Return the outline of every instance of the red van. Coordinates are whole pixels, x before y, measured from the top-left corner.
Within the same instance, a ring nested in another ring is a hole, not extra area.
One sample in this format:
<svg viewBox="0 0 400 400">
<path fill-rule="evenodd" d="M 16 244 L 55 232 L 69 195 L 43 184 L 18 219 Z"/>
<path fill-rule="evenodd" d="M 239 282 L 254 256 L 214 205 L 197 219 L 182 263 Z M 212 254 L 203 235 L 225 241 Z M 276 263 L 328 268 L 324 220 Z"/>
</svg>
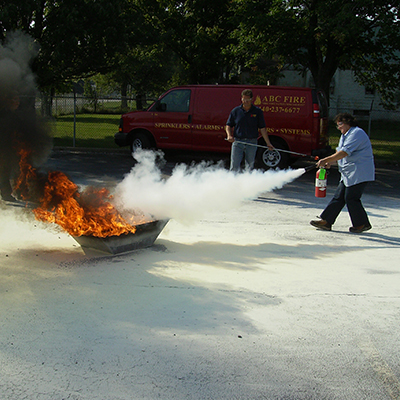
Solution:
<svg viewBox="0 0 400 400">
<path fill-rule="evenodd" d="M 231 143 L 226 141 L 225 125 L 231 110 L 236 106 L 241 104 L 241 92 L 245 89 L 253 89 L 253 104 L 263 110 L 269 137 L 275 148 L 297 153 L 315 156 L 321 156 L 330 153 L 327 130 L 328 126 L 328 115 L 327 104 L 323 93 L 310 88 L 242 85 L 186 85 L 172 88 L 162 95 L 145 111 L 130 112 L 122 115 L 118 133 L 115 134 L 115 143 L 120 146 L 130 146 L 132 151 L 139 148 L 179 149 L 193 151 L 230 153 Z M 296 155 L 260 147 L 257 153 L 257 166 L 265 168 L 286 168 L 289 163 L 289 156 L 296 157 Z M 260 134 L 258 145 L 266 146 Z"/>
</svg>

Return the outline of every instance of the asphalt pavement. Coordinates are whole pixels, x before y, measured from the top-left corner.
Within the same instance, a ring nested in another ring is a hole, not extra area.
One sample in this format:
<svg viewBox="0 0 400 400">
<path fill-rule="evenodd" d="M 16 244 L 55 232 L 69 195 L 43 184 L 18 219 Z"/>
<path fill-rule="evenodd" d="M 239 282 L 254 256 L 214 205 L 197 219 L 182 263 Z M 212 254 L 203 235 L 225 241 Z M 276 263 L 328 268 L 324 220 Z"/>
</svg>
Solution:
<svg viewBox="0 0 400 400">
<path fill-rule="evenodd" d="M 340 175 L 333 168 L 329 175 L 327 199 L 314 197 L 315 170 L 310 170 L 280 189 L 263 192 L 233 208 L 229 203 L 185 225 L 172 218 L 152 247 L 116 255 L 84 251 L 70 235 L 51 225 L 37 222 L 29 209 L 10 207 L 0 202 L 0 327 L 0 399 L 15 400 L 154 400 L 238 399 L 243 400 L 400 400 L 400 260 L 399 168 L 379 165 L 377 169 L 377 180 L 369 185 L 363 199 L 374 229 L 359 235 L 348 233 L 349 219 L 346 211 L 342 212 L 331 232 L 317 231 L 308 223 L 321 211 L 333 192 Z M 43 168 L 65 172 L 78 185 L 98 185 L 114 188 L 132 168 L 134 162 L 129 152 L 86 152 L 74 149 L 56 149 Z M 199 163 L 203 157 L 175 153 L 167 156 L 162 172 L 168 178 L 177 163 Z M 310 163 L 298 162 L 292 168 L 303 168 Z M 186 194 L 184 189 L 177 194 L 177 201 Z"/>
</svg>

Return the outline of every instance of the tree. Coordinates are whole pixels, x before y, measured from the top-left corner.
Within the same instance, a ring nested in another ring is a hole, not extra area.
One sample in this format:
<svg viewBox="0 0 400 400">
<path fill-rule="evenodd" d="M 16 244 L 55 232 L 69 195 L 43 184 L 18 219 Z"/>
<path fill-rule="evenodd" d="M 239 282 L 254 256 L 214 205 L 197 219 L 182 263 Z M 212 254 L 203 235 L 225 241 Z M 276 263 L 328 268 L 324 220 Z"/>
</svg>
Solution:
<svg viewBox="0 0 400 400">
<path fill-rule="evenodd" d="M 142 109 L 146 94 L 155 95 L 166 89 L 167 83 L 171 78 L 174 70 L 173 63 L 173 55 L 165 50 L 161 43 L 160 44 L 138 45 L 127 50 L 125 54 L 118 55 L 119 60 L 119 64 L 110 75 L 120 84 L 122 99 L 122 109 L 127 108 L 126 98 L 128 85 L 135 94 L 137 108 Z"/>
<path fill-rule="evenodd" d="M 181 77 L 183 81 L 190 83 L 213 83 L 226 81 L 227 71 L 229 76 L 230 54 L 222 51 L 230 43 L 229 32 L 233 29 L 229 15 L 229 8 L 230 0 L 215 0 L 211 2 L 206 0 L 177 1 L 173 0 L 136 0 L 146 22 L 150 25 L 162 44 L 170 51 L 177 55 L 187 74 Z"/>
<path fill-rule="evenodd" d="M 44 0 L 1 0 L 0 29 L 0 40 L 4 41 L 11 32 L 17 30 L 27 33 L 40 45 L 40 50 L 34 62 L 32 67 L 37 76 L 37 81 L 41 90 L 70 87 L 73 80 L 97 73 L 103 73 L 111 70 L 115 63 L 115 54 L 125 43 L 124 39 L 127 31 L 128 22 L 132 21 L 130 13 L 129 0 L 115 0 L 111 3 L 107 0 L 62 0 L 58 1 Z"/>
<path fill-rule="evenodd" d="M 399 86 L 400 22 L 398 18 L 398 2 L 379 0 L 233 0 L 232 6 L 236 16 L 238 29 L 232 33 L 249 65 L 253 64 L 262 56 L 268 55 L 270 59 L 277 60 L 277 69 L 288 63 L 299 68 L 310 70 L 316 87 L 329 94 L 330 83 L 337 69 L 352 69 L 359 82 L 378 90 L 387 106 L 393 101 L 395 92 Z"/>
</svg>

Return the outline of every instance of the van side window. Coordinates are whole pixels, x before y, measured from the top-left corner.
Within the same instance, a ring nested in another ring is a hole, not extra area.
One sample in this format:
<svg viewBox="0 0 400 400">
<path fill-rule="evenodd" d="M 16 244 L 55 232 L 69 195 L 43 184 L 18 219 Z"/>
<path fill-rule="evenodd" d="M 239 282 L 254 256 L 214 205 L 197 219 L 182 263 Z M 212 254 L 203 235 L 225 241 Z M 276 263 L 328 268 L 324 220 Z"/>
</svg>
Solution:
<svg viewBox="0 0 400 400">
<path fill-rule="evenodd" d="M 170 92 L 164 97 L 160 100 L 161 104 L 165 104 L 165 111 L 170 112 L 189 112 L 191 90 L 185 89 L 180 89 L 176 90 Z"/>
</svg>

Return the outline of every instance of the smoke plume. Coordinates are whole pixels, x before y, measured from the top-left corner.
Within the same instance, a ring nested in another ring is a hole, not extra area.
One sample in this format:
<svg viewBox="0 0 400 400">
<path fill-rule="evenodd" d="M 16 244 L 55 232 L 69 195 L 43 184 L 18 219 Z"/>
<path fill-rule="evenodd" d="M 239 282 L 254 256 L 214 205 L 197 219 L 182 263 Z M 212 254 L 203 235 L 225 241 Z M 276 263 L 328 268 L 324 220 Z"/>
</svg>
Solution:
<svg viewBox="0 0 400 400">
<path fill-rule="evenodd" d="M 148 215 L 157 219 L 172 218 L 185 224 L 205 216 L 208 212 L 228 209 L 238 207 L 244 200 L 253 198 L 262 193 L 278 189 L 302 175 L 306 171 L 302 169 L 297 170 L 265 171 L 255 170 L 238 174 L 233 173 L 221 167 L 204 163 L 194 166 L 188 166 L 183 164 L 177 165 L 168 179 L 164 179 L 156 161 L 160 153 L 141 150 L 135 152 L 135 158 L 138 162 L 119 184 L 116 189 L 115 194 L 116 205 L 118 209 L 140 214 L 144 212 Z"/>
<path fill-rule="evenodd" d="M 18 173 L 18 166 L 20 158 L 19 151 L 23 149 L 29 153 L 29 162 L 36 167 L 40 165 L 47 159 L 52 147 L 52 139 L 48 125 L 37 115 L 35 108 L 35 100 L 37 93 L 35 82 L 35 77 L 30 67 L 30 63 L 38 53 L 39 47 L 29 36 L 20 32 L 17 32 L 9 35 L 5 44 L 0 46 L 0 175 L 2 186 L 2 191 L 7 192 L 8 180 L 13 180 Z"/>
</svg>

